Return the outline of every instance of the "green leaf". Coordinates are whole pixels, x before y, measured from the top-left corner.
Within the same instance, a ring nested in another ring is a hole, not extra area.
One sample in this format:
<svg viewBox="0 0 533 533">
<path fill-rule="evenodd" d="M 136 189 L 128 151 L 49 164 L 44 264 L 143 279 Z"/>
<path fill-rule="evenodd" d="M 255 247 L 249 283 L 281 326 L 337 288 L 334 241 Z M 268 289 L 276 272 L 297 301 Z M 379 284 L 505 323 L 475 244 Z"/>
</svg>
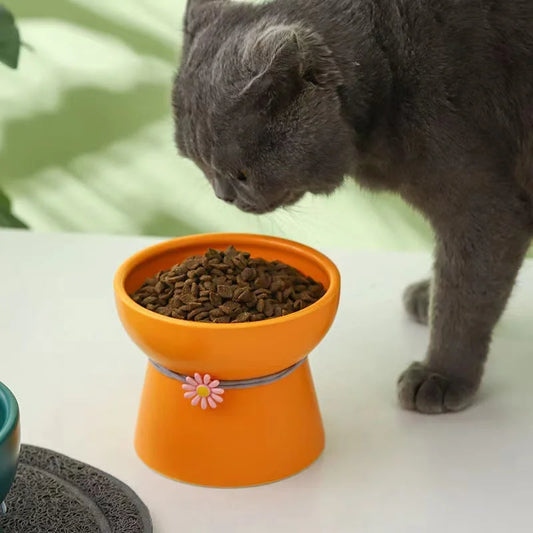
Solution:
<svg viewBox="0 0 533 533">
<path fill-rule="evenodd" d="M 7 9 L 0 5 L 0 61 L 12 68 L 17 68 L 18 64 L 19 54 L 21 42 L 19 32 L 15 24 L 15 21 L 13 16 Z"/>
<path fill-rule="evenodd" d="M 8 197 L 0 189 L 0 227 L 17 228 L 29 228 L 26 224 L 12 214 L 11 209 L 11 203 Z"/>
</svg>

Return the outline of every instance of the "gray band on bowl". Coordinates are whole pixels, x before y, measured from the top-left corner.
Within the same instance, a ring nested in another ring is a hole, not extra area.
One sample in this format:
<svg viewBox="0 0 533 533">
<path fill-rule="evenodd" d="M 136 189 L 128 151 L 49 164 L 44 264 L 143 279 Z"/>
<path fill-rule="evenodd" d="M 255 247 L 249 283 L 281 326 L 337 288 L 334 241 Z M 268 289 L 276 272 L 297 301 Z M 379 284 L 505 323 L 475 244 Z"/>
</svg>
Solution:
<svg viewBox="0 0 533 533">
<path fill-rule="evenodd" d="M 220 386 L 225 390 L 250 388 L 263 385 L 267 385 L 285 377 L 290 374 L 300 366 L 307 360 L 307 355 L 306 357 L 286 369 L 276 373 L 257 378 L 238 380 L 220 380 Z M 186 379 L 187 375 L 180 374 L 172 371 L 164 367 L 150 358 L 150 363 L 161 373 L 169 378 L 174 379 L 183 383 L 187 383 Z"/>
</svg>

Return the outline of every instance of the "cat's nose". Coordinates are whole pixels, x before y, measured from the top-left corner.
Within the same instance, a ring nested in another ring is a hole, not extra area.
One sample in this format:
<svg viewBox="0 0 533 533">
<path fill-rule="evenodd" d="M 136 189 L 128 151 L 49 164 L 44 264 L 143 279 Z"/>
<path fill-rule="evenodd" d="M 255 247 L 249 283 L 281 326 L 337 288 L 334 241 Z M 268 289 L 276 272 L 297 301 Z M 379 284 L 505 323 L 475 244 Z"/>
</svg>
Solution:
<svg viewBox="0 0 533 533">
<path fill-rule="evenodd" d="M 216 195 L 217 197 L 227 203 L 231 203 L 230 204 L 234 203 L 235 199 L 234 197 L 229 196 L 225 196 L 217 194 Z"/>
<path fill-rule="evenodd" d="M 226 202 L 231 204 L 235 202 L 236 198 L 236 194 L 234 189 L 229 183 L 225 183 L 221 180 L 214 180 L 213 185 L 214 191 L 216 196 L 220 199 Z"/>
</svg>

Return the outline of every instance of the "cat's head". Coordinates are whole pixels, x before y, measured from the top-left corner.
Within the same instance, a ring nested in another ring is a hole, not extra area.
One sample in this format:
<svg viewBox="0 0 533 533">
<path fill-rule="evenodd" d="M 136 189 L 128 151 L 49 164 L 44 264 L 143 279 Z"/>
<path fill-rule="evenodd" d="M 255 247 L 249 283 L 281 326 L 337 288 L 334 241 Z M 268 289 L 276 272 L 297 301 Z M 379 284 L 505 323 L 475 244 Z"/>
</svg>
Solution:
<svg viewBox="0 0 533 533">
<path fill-rule="evenodd" d="M 173 102 L 176 124 L 176 142 L 181 153 L 196 162 L 208 179 L 218 197 L 248 212 L 263 213 L 294 203 L 306 193 L 328 194 L 341 184 L 348 170 L 352 140 L 349 127 L 343 119 L 337 90 L 343 80 L 330 51 L 318 34 L 300 25 L 282 23 L 278 20 L 258 16 L 258 9 L 252 6 L 215 0 L 190 0 L 185 21 L 185 38 L 182 62 L 173 89 Z"/>
</svg>

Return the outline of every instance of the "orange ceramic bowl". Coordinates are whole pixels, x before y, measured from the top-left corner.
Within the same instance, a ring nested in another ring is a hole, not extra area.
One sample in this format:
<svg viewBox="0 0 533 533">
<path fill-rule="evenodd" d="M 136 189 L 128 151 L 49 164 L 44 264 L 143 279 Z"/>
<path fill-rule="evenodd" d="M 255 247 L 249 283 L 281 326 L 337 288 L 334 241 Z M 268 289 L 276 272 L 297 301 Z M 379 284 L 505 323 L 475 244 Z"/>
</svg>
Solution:
<svg viewBox="0 0 533 533">
<path fill-rule="evenodd" d="M 115 291 L 119 315 L 131 338 L 152 359 L 175 372 L 190 374 L 201 369 L 224 380 L 247 379 L 271 374 L 287 368 L 309 353 L 323 337 L 332 324 L 338 305 L 340 289 L 340 277 L 336 266 L 325 256 L 312 248 L 287 240 L 266 236 L 243 234 L 206 234 L 174 239 L 148 248 L 134 255 L 121 266 L 115 277 Z M 199 323 L 166 317 L 147 310 L 133 301 L 129 295 L 139 288 L 146 279 L 161 270 L 165 270 L 191 256 L 205 253 L 208 248 L 224 249 L 232 243 L 236 248 L 267 260 L 279 260 L 296 268 L 324 285 L 326 293 L 319 301 L 302 310 L 282 317 L 250 323 L 232 324 Z"/>
<path fill-rule="evenodd" d="M 338 270 L 328 258 L 315 250 L 295 242 L 272 237 L 243 234 L 209 234 L 174 239 L 148 248 L 132 256 L 119 268 L 114 281 L 117 308 L 121 321 L 132 339 L 151 359 L 170 370 L 181 375 L 208 374 L 218 380 L 245 380 L 267 376 L 285 370 L 305 358 L 324 336 L 333 322 L 339 301 L 340 281 Z M 216 408 L 204 411 L 185 398 L 180 382 L 163 374 L 149 363 L 140 407 L 135 442 L 136 450 L 145 463 L 168 477 L 196 484 L 225 487 L 254 485 L 282 479 L 304 469 L 319 456 L 324 446 L 324 433 L 308 360 L 288 375 L 272 383 L 238 390 L 225 390 L 223 403 Z M 134 302 L 130 296 L 149 277 L 161 270 L 165 270 L 191 256 L 205 253 L 208 248 L 225 249 L 230 245 L 266 260 L 280 260 L 322 283 L 326 289 L 325 295 L 307 308 L 286 316 L 252 323 L 224 324 L 200 323 L 169 318 L 147 310 Z"/>
</svg>

